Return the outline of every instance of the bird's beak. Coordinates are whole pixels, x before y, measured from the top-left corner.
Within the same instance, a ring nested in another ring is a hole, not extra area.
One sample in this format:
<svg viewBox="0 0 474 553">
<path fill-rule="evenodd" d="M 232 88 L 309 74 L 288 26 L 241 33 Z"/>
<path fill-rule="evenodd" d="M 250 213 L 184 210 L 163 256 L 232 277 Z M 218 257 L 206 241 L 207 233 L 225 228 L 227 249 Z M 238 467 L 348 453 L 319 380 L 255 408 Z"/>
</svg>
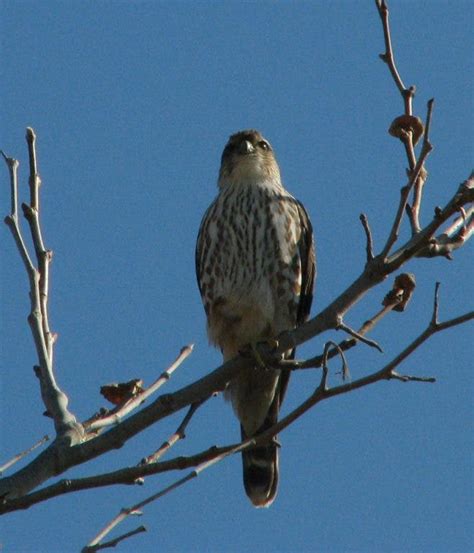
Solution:
<svg viewBox="0 0 474 553">
<path fill-rule="evenodd" d="M 250 154 L 254 152 L 255 150 L 254 146 L 248 140 L 244 140 L 241 144 L 239 148 L 239 152 L 242 154 Z"/>
</svg>

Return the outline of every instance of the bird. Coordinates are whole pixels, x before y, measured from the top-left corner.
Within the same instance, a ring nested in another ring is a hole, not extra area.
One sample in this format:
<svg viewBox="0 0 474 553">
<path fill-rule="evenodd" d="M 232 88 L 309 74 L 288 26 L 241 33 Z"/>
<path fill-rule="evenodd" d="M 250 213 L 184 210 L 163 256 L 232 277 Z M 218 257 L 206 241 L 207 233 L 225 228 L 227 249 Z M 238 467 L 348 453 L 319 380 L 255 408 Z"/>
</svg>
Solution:
<svg viewBox="0 0 474 553">
<path fill-rule="evenodd" d="M 293 329 L 308 319 L 312 303 L 316 266 L 312 225 L 304 206 L 289 193 L 282 184 L 279 167 L 272 147 L 259 131 L 249 128 L 231 135 L 223 151 L 218 179 L 218 194 L 203 216 L 197 239 L 195 258 L 198 285 L 207 319 L 207 332 L 210 343 L 221 349 L 224 363 L 248 348 L 255 353 L 252 364 L 227 384 L 224 394 L 229 399 L 240 422 L 242 441 L 257 435 L 275 424 L 287 388 L 290 370 L 263 366 L 256 347 L 259 342 L 272 342 L 280 333 Z M 244 488 L 254 507 L 269 507 L 276 497 L 279 477 L 278 441 L 276 436 L 272 441 L 242 452 Z M 286 359 L 294 359 L 295 349 L 283 353 Z"/>
</svg>

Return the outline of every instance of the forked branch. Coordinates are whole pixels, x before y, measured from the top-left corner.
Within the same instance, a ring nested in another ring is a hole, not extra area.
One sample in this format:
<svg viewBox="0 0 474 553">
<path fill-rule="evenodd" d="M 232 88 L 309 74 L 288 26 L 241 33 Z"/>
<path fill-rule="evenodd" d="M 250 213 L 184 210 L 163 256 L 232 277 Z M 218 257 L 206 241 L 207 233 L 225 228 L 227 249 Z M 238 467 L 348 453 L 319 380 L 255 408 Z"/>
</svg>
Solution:
<svg viewBox="0 0 474 553">
<path fill-rule="evenodd" d="M 17 175 L 19 162 L 1 152 L 9 168 L 11 189 L 11 214 L 4 219 L 12 233 L 29 278 L 31 309 L 28 319 L 32 333 L 37 353 L 38 361 L 35 371 L 39 379 L 42 398 L 46 408 L 46 412 L 54 421 L 56 432 L 62 439 L 66 439 L 71 443 L 78 443 L 82 435 L 82 429 L 71 412 L 67 409 L 68 399 L 56 383 L 53 367 L 53 350 L 54 338 L 50 331 L 47 307 L 48 298 L 49 268 L 52 253 L 45 249 L 39 219 L 39 193 L 40 179 L 38 174 L 34 130 L 28 127 L 26 134 L 30 164 L 30 205 L 22 204 L 23 211 L 28 221 L 38 265 L 35 266 L 29 253 L 22 235 L 18 214 L 18 179 Z"/>
</svg>

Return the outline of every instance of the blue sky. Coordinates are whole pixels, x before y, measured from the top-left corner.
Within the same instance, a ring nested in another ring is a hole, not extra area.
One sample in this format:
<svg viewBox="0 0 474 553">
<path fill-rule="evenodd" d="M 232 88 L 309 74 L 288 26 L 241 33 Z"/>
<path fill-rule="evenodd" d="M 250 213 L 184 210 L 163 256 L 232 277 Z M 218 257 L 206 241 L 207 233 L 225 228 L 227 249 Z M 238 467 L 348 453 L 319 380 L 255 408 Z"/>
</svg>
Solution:
<svg viewBox="0 0 474 553">
<path fill-rule="evenodd" d="M 217 367 L 221 357 L 207 344 L 204 315 L 194 277 L 194 243 L 202 214 L 215 195 L 220 153 L 230 133 L 247 127 L 259 128 L 275 148 L 286 187 L 306 205 L 315 229 L 319 270 L 313 315 L 351 283 L 363 268 L 366 247 L 358 214 L 367 212 L 378 249 L 384 243 L 405 177 L 406 162 L 401 145 L 386 133 L 392 119 L 403 111 L 401 100 L 378 54 L 383 51 L 382 28 L 373 2 L 21 2 L 3 2 L 0 24 L 2 65 L 1 148 L 21 161 L 21 179 L 25 186 L 27 165 L 24 129 L 29 124 L 37 131 L 45 240 L 54 253 L 50 303 L 52 328 L 59 334 L 55 362 L 59 383 L 69 395 L 71 409 L 83 420 L 104 404 L 98 388 L 104 383 L 142 377 L 149 385 L 186 343 L 195 342 L 195 351 L 167 385 L 166 392 L 180 388 Z M 242 488 L 240 458 L 228 459 L 171 495 L 147 507 L 142 518 L 122 525 L 120 532 L 145 523 L 149 531 L 121 545 L 118 551 L 182 551 L 463 552 L 472 549 L 473 489 L 472 456 L 472 325 L 437 335 L 403 365 L 402 372 L 436 376 L 437 384 L 381 383 L 319 405 L 281 435 L 281 481 L 278 499 L 268 511 L 252 509 Z M 472 168 L 473 9 L 467 1 L 391 1 L 391 18 L 396 59 L 405 84 L 417 84 L 416 113 L 424 118 L 428 98 L 436 97 L 432 136 L 435 148 L 427 164 L 429 176 L 421 219 L 427 223 L 435 205 L 443 205 Z M 7 459 L 53 429 L 45 417 L 31 365 L 36 361 L 26 318 L 28 311 L 27 279 L 7 228 L 0 229 L 1 267 L 1 459 Z M 144 488 L 119 487 L 66 496 L 2 518 L 0 542 L 6 552 L 77 551 L 123 506 L 131 505 L 172 481 L 177 475 L 149 478 Z M 455 254 L 455 259 L 418 260 L 406 268 L 416 275 L 418 285 L 407 313 L 390 315 L 373 333 L 385 354 L 360 347 L 348 357 L 353 378 L 380 368 L 421 331 L 431 315 L 434 283 L 441 280 L 441 318 L 450 318 L 472 308 L 472 244 Z M 191 454 L 214 444 L 226 444 L 238 439 L 238 427 L 228 404 L 216 397 L 196 413 L 185 439 L 171 455 Z M 67 474 L 75 478 L 134 464 L 161 443 L 178 425 L 181 415 L 154 426 L 119 450 Z M 346 321 L 355 328 L 376 311 L 392 283 L 389 279 L 349 313 Z M 319 372 L 294 374 L 286 402 L 287 410 L 310 393 L 319 380 Z M 325 340 L 342 338 L 333 331 L 302 347 L 299 356 L 319 353 Z M 9 209 L 7 170 L 2 168 L 0 194 L 3 217 Z"/>
</svg>

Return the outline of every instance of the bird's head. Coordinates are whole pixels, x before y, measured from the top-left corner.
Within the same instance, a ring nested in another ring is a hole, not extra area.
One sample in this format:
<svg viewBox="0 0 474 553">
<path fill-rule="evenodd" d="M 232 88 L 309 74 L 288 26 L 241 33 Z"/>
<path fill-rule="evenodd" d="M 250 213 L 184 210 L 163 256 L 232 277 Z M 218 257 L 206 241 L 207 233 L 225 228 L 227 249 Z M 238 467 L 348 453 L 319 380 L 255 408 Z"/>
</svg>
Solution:
<svg viewBox="0 0 474 553">
<path fill-rule="evenodd" d="M 264 180 L 268 180 L 280 182 L 280 172 L 271 146 L 267 140 L 256 130 L 244 130 L 232 135 L 224 149 L 221 160 L 221 166 L 219 176 L 219 187 L 221 188 L 228 184 L 248 184 Z"/>
</svg>

